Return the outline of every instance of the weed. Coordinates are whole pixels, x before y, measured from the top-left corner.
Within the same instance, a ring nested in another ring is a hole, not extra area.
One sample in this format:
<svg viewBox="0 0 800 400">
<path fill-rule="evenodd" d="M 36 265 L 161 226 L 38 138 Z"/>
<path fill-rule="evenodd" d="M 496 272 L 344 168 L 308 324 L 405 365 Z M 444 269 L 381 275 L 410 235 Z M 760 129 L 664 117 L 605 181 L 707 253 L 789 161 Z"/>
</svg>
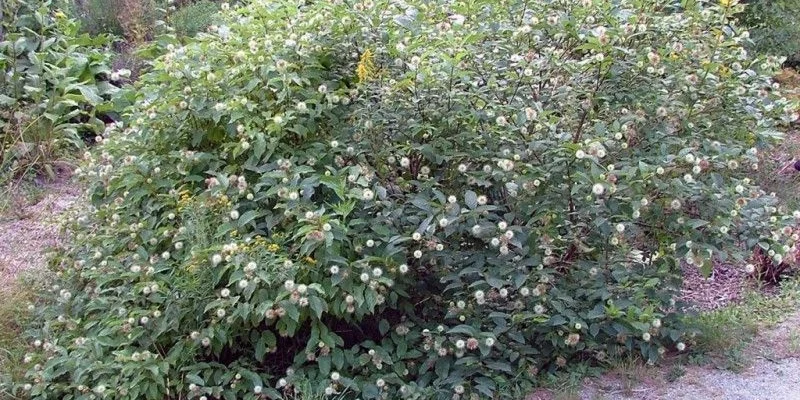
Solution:
<svg viewBox="0 0 800 400">
<path fill-rule="evenodd" d="M 0 296 L 4 299 L 0 304 L 0 341 L 0 398 L 13 398 L 13 384 L 20 381 L 24 374 L 27 367 L 23 362 L 28 346 L 22 335 L 23 329 L 31 314 L 28 308 L 36 302 L 36 294 L 41 286 L 31 278 L 25 278 L 10 287 L 0 289 Z"/>
<path fill-rule="evenodd" d="M 667 382 L 672 382 L 676 381 L 681 377 L 685 375 L 686 369 L 680 364 L 676 364 L 671 367 L 667 373 L 666 378 Z"/>
<path fill-rule="evenodd" d="M 748 349 L 761 329 L 774 326 L 795 311 L 800 297 L 800 282 L 797 278 L 783 282 L 780 287 L 778 293 L 771 295 L 755 290 L 746 293 L 741 303 L 692 317 L 688 322 L 699 332 L 695 338 L 694 351 L 689 357 L 689 363 L 700 364 L 710 363 L 720 368 L 736 371 L 745 367 L 748 362 Z"/>
</svg>

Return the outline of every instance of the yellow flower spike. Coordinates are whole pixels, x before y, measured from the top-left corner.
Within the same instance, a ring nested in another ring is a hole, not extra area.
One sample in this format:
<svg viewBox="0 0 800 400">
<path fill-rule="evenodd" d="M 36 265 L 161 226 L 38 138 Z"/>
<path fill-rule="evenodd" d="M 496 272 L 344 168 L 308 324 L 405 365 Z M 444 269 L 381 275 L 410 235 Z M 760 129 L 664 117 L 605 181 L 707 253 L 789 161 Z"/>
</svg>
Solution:
<svg viewBox="0 0 800 400">
<path fill-rule="evenodd" d="M 359 82 L 365 82 L 374 78 L 376 73 L 376 69 L 374 61 L 374 56 L 371 50 L 367 48 L 361 56 L 358 64 L 356 70 L 357 75 L 359 79 Z"/>
<path fill-rule="evenodd" d="M 304 258 L 304 262 L 305 261 L 309 264 L 316 264 L 316 260 L 313 258 L 309 256 L 308 256 Z"/>
<path fill-rule="evenodd" d="M 267 250 L 274 253 L 278 251 L 280 248 L 280 246 L 276 244 L 273 243 L 273 244 L 268 245 Z"/>
<path fill-rule="evenodd" d="M 66 16 L 61 10 L 57 10 L 54 14 L 55 17 L 59 19 L 67 18 L 66 17 Z"/>
<path fill-rule="evenodd" d="M 720 5 L 727 8 L 728 7 L 734 3 L 734 0 L 720 0 Z"/>
</svg>

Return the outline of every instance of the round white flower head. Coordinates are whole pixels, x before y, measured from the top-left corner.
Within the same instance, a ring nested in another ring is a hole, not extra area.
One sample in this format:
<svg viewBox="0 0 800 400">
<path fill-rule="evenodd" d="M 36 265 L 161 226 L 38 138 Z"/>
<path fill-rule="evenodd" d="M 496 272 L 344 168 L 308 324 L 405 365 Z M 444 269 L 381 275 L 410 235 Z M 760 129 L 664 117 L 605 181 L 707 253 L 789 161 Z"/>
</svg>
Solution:
<svg viewBox="0 0 800 400">
<path fill-rule="evenodd" d="M 492 347 L 495 343 L 495 339 L 490 337 L 485 339 L 485 345 L 488 347 Z"/>
<path fill-rule="evenodd" d="M 623 233 L 625 230 L 625 225 L 621 223 L 618 223 L 615 227 L 616 231 L 619 233 Z"/>
<path fill-rule="evenodd" d="M 230 218 L 233 220 L 237 220 L 239 217 L 239 212 L 236 210 L 232 210 L 230 213 Z"/>
<path fill-rule="evenodd" d="M 360 280 L 365 283 L 368 282 L 369 282 L 370 278 L 369 274 L 365 273 L 361 273 L 363 274 L 360 274 Z"/>
<path fill-rule="evenodd" d="M 295 287 L 295 282 L 292 280 L 286 280 L 284 284 L 284 288 L 288 291 L 293 291 Z"/>
<path fill-rule="evenodd" d="M 504 221 L 499 221 L 497 225 L 499 230 L 505 230 L 507 227 L 507 223 Z"/>
<path fill-rule="evenodd" d="M 420 233 L 418 232 L 414 232 L 412 235 L 412 239 L 416 241 L 422 240 L 421 239 L 422 237 Z"/>
<path fill-rule="evenodd" d="M 214 266 L 218 265 L 222 260 L 222 256 L 219 254 L 214 254 L 212 257 L 211 261 Z"/>
<path fill-rule="evenodd" d="M 423 257 L 421 256 L 423 255 L 421 250 L 415 250 L 413 254 L 415 258 L 419 259 L 419 258 Z"/>
<path fill-rule="evenodd" d="M 586 153 L 582 150 L 577 150 L 575 154 L 575 157 L 578 159 L 582 159 L 586 157 Z"/>
<path fill-rule="evenodd" d="M 332 381 L 338 381 L 340 378 L 340 374 L 338 372 L 334 371 L 335 372 L 332 372 L 330 376 Z"/>
<path fill-rule="evenodd" d="M 330 267 L 330 273 L 336 275 L 334 274 L 338 274 L 340 270 L 339 271 L 339 267 L 334 265 Z"/>
<path fill-rule="evenodd" d="M 409 270 L 409 268 L 407 264 L 401 264 L 398 268 L 399 272 L 403 274 L 407 273 Z"/>
<path fill-rule="evenodd" d="M 441 218 L 438 222 L 440 227 L 446 227 L 449 223 L 448 219 L 446 218 Z"/>
<path fill-rule="evenodd" d="M 601 195 L 603 194 L 605 189 L 603 185 L 600 183 L 595 183 L 592 188 L 592 192 L 596 195 Z"/>
<path fill-rule="evenodd" d="M 230 294 L 230 290 L 226 288 L 223 288 L 220 293 L 221 297 L 225 298 L 229 296 Z"/>
<path fill-rule="evenodd" d="M 365 189 L 362 194 L 363 199 L 367 201 L 372 200 L 374 197 L 374 193 L 373 191 L 369 189 Z"/>
</svg>

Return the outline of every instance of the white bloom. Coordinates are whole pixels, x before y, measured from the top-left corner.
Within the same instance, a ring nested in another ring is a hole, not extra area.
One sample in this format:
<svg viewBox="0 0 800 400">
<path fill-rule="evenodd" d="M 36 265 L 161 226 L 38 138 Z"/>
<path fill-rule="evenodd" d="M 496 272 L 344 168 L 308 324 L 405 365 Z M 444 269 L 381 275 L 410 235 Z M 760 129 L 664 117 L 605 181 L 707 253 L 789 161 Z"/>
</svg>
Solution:
<svg viewBox="0 0 800 400">
<path fill-rule="evenodd" d="M 402 274 L 404 274 L 408 272 L 409 268 L 407 264 L 401 264 L 398 268 L 399 272 Z"/>
<path fill-rule="evenodd" d="M 446 218 L 441 218 L 438 222 L 439 226 L 442 227 L 446 227 L 449 223 L 448 219 Z"/>
<path fill-rule="evenodd" d="M 623 233 L 625 230 L 625 225 L 621 223 L 618 223 L 615 227 L 616 231 L 620 233 Z"/>
<path fill-rule="evenodd" d="M 230 294 L 230 290 L 226 288 L 223 288 L 220 293 L 221 297 L 225 298 L 229 296 Z"/>
<path fill-rule="evenodd" d="M 596 195 L 601 195 L 603 194 L 605 189 L 603 185 L 600 183 L 595 183 L 592 188 L 592 192 Z"/>
<path fill-rule="evenodd" d="M 582 159 L 586 157 L 586 153 L 582 150 L 577 150 L 575 154 L 575 157 L 578 159 Z"/>
<path fill-rule="evenodd" d="M 415 250 L 413 254 L 415 258 L 419 259 L 419 258 L 423 257 L 421 256 L 423 255 L 421 250 Z"/>
<path fill-rule="evenodd" d="M 362 194 L 363 199 L 367 201 L 372 200 L 374 197 L 374 193 L 373 191 L 369 189 L 365 189 Z"/>
<path fill-rule="evenodd" d="M 360 276 L 360 280 L 365 283 L 369 281 L 370 279 L 369 274 L 365 273 L 362 273 Z"/>
<path fill-rule="evenodd" d="M 334 265 L 330 267 L 330 273 L 335 275 L 339 273 L 339 267 Z"/>
<path fill-rule="evenodd" d="M 222 260 L 222 256 L 219 254 L 214 254 L 212 257 L 212 264 L 215 266 L 219 264 Z"/>
<path fill-rule="evenodd" d="M 246 288 L 248 285 L 248 281 L 245 279 L 243 279 L 238 282 L 238 287 L 242 289 Z"/>
</svg>

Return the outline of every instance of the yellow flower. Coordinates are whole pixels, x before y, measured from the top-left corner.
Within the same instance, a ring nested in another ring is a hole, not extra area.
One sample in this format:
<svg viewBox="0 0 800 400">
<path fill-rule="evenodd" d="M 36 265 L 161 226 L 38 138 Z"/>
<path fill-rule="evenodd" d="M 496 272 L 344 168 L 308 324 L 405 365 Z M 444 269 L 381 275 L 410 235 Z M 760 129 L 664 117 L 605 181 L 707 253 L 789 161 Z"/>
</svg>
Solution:
<svg viewBox="0 0 800 400">
<path fill-rule="evenodd" d="M 359 62 L 357 66 L 356 72 L 360 82 L 364 82 L 370 80 L 375 77 L 376 70 L 373 53 L 369 48 L 361 55 Z"/>
<path fill-rule="evenodd" d="M 735 0 L 720 0 L 720 5 L 724 7 L 728 7 L 735 2 L 733 1 Z"/>
<path fill-rule="evenodd" d="M 281 247 L 277 244 L 274 243 L 267 246 L 267 250 L 270 252 L 277 252 L 280 248 Z"/>
<path fill-rule="evenodd" d="M 62 11 L 58 10 L 54 13 L 55 18 L 61 19 L 66 18 L 66 16 Z"/>
<path fill-rule="evenodd" d="M 305 261 L 309 264 L 316 264 L 316 260 L 313 258 L 309 256 L 308 256 L 304 258 L 304 262 Z"/>
</svg>

